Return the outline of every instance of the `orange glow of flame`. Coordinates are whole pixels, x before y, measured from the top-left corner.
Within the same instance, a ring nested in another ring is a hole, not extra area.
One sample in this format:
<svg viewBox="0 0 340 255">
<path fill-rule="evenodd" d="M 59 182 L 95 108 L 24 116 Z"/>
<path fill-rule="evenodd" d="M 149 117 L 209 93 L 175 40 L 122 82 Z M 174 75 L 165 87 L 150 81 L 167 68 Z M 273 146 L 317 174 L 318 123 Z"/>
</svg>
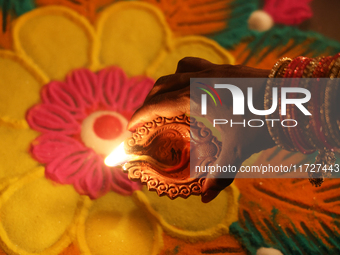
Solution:
<svg viewBox="0 0 340 255">
<path fill-rule="evenodd" d="M 106 165 L 111 167 L 123 164 L 129 160 L 129 156 L 125 153 L 124 146 L 124 142 L 123 142 L 106 157 L 104 162 L 105 162 Z"/>
</svg>

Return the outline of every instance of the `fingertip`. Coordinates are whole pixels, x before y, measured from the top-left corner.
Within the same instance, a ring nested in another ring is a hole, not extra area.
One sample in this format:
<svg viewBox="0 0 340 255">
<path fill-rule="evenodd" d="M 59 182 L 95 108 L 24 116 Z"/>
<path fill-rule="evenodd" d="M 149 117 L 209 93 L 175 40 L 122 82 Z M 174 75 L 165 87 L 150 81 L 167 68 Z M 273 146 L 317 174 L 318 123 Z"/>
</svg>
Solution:
<svg viewBox="0 0 340 255">
<path fill-rule="evenodd" d="M 128 131 L 133 132 L 139 127 L 143 126 L 143 123 L 138 123 L 132 126 L 129 126 L 127 127 Z"/>
<path fill-rule="evenodd" d="M 202 194 L 201 201 L 204 203 L 208 203 L 217 197 L 220 192 L 221 191 L 213 190 L 207 190 L 206 192 Z"/>
<path fill-rule="evenodd" d="M 197 72 L 210 68 L 215 65 L 209 61 L 201 58 L 195 57 L 185 57 L 179 61 L 177 66 L 176 73 L 182 73 Z"/>
<path fill-rule="evenodd" d="M 138 124 L 142 123 L 135 118 L 136 113 L 133 114 L 135 115 L 133 115 L 128 123 L 127 128 L 127 130 L 131 132 L 135 131 L 135 129 L 140 125 Z"/>
<path fill-rule="evenodd" d="M 203 203 L 207 203 L 211 201 L 216 198 L 219 193 L 227 187 L 233 182 L 234 178 L 225 178 L 207 177 L 205 180 L 205 181 L 202 188 L 202 195 L 201 200 Z"/>
<path fill-rule="evenodd" d="M 204 194 L 213 186 L 212 183 L 213 178 L 211 178 L 207 177 L 205 180 L 205 181 L 202 188 L 202 193 Z"/>
<path fill-rule="evenodd" d="M 152 120 L 151 116 L 149 116 L 148 108 L 147 106 L 143 106 L 137 110 L 133 115 L 130 120 L 126 129 L 132 132 L 136 130 L 135 129 L 142 126 L 147 122 Z"/>
<path fill-rule="evenodd" d="M 213 200 L 219 194 L 221 190 L 216 187 L 215 182 L 215 178 L 211 178 L 206 178 L 202 188 L 202 193 L 201 200 L 203 203 L 207 203 Z"/>
</svg>

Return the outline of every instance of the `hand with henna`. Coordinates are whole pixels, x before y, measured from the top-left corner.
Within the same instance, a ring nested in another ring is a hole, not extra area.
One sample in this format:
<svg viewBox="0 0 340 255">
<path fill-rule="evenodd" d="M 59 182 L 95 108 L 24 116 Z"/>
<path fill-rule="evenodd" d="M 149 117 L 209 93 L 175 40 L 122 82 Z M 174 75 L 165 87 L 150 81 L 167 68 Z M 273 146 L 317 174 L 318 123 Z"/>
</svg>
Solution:
<svg viewBox="0 0 340 255">
<path fill-rule="evenodd" d="M 235 65 L 217 65 L 203 59 L 190 57 L 187 57 L 179 61 L 176 72 L 173 74 L 159 78 L 145 100 L 144 104 L 135 113 L 129 122 L 128 129 L 132 131 L 148 122 L 152 121 L 158 117 L 172 117 L 184 114 L 190 114 L 190 78 L 267 78 L 269 74 L 270 70 L 257 69 L 245 66 Z M 222 151 L 215 163 L 221 166 L 230 164 L 238 169 L 245 160 L 253 154 L 269 148 L 275 145 L 267 129 L 266 125 L 256 128 L 245 127 L 239 128 L 231 127 L 227 125 L 219 125 L 218 128 L 222 137 Z M 202 202 L 206 203 L 212 200 L 225 188 L 233 182 L 234 178 L 223 178 L 222 174 L 217 172 L 208 174 L 202 190 Z M 245 95 L 248 86 L 253 87 L 253 97 L 254 107 L 259 110 L 263 109 L 263 102 L 264 98 L 265 84 L 257 83 L 257 79 L 253 79 L 254 83 L 240 88 Z M 223 112 L 226 119 L 231 118 L 235 121 L 241 121 L 244 119 L 260 118 L 247 111 L 244 116 L 233 116 L 232 109 L 232 100 L 231 93 L 225 93 L 223 102 L 227 102 L 224 106 Z M 265 117 L 261 116 L 264 121 Z"/>
</svg>

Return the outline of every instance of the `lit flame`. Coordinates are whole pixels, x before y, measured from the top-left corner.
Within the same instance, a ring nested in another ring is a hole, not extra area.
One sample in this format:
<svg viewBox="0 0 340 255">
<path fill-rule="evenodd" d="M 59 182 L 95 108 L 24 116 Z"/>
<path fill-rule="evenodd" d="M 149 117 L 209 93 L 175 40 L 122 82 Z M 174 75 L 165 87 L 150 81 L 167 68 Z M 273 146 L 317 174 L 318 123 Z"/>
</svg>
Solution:
<svg viewBox="0 0 340 255">
<path fill-rule="evenodd" d="M 124 146 L 124 142 L 123 142 L 106 157 L 104 162 L 105 162 L 106 165 L 112 167 L 112 166 L 116 166 L 124 163 L 128 161 L 129 160 L 129 156 L 125 153 Z"/>
</svg>

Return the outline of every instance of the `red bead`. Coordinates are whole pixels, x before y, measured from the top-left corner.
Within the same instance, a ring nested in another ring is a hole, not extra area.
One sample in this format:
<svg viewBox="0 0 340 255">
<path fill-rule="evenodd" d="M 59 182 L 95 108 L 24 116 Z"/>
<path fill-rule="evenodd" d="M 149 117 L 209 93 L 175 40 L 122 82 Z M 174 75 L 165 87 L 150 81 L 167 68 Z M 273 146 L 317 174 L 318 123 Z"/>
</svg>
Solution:
<svg viewBox="0 0 340 255">
<path fill-rule="evenodd" d="M 117 117 L 110 115 L 102 115 L 96 119 L 93 125 L 93 129 L 96 135 L 99 137 L 103 139 L 110 140 L 116 138 L 120 136 L 123 130 L 123 128 L 121 122 Z"/>
</svg>

